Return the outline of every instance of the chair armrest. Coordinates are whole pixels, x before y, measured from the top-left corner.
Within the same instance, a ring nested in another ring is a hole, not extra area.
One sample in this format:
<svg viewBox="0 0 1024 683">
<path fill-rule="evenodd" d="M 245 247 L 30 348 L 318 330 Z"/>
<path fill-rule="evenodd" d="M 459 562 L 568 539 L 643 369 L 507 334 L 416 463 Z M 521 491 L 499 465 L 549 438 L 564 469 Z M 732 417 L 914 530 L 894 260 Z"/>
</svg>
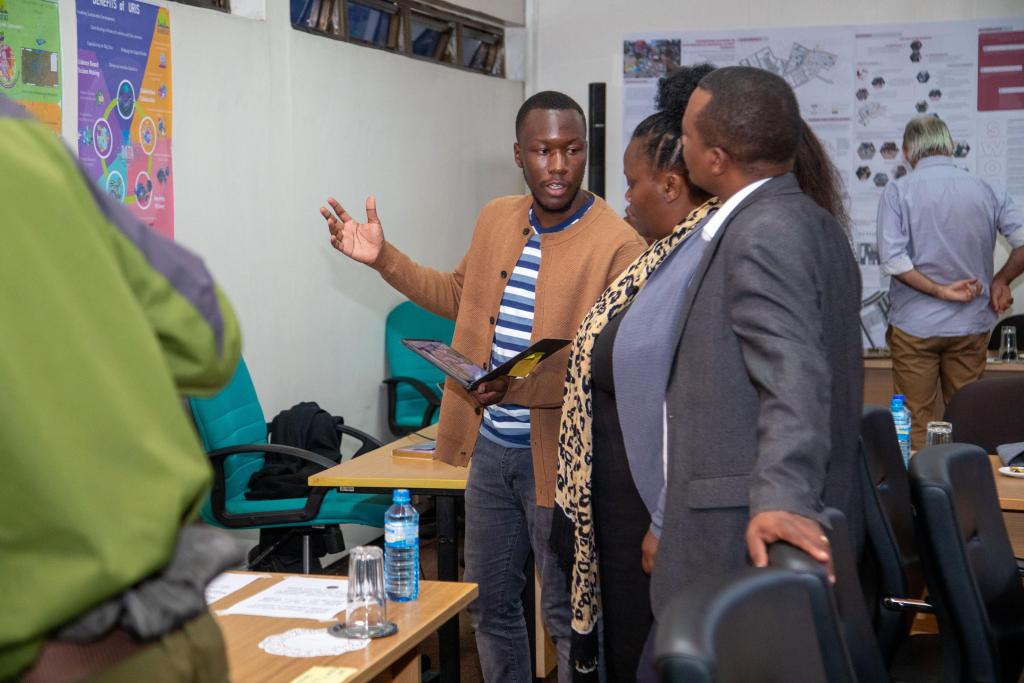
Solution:
<svg viewBox="0 0 1024 683">
<path fill-rule="evenodd" d="M 1017 564 L 1018 572 L 1020 576 L 1024 577 L 1024 559 L 1016 558 Z"/>
<path fill-rule="evenodd" d="M 934 613 L 934 606 L 923 600 L 890 596 L 887 596 L 882 599 L 882 606 L 888 610 L 900 612 L 929 613 Z"/>
<path fill-rule="evenodd" d="M 387 385 L 408 384 L 414 388 L 433 406 L 440 406 L 440 399 L 434 391 L 425 383 L 415 378 L 400 376 L 383 379 L 383 383 Z"/>
<path fill-rule="evenodd" d="M 271 453 L 292 456 L 316 464 L 325 469 L 336 466 L 338 463 L 316 453 L 299 448 L 277 444 L 247 444 L 227 447 L 215 450 L 207 454 L 210 459 L 223 461 L 224 457 L 235 454 L 256 452 Z"/>
<path fill-rule="evenodd" d="M 374 437 L 363 431 L 353 427 L 345 425 L 341 422 L 341 418 L 336 418 L 335 427 L 340 439 L 342 435 L 352 436 L 362 444 L 358 450 L 353 454 L 353 458 L 358 457 L 365 453 L 382 447 L 383 443 Z"/>
<path fill-rule="evenodd" d="M 217 449 L 207 454 L 214 470 L 214 478 L 211 493 L 211 512 L 218 523 L 228 528 L 245 528 L 309 522 L 318 515 L 325 497 L 330 489 L 325 487 L 313 487 L 306 499 L 306 505 L 302 508 L 278 511 L 271 511 L 242 514 L 234 514 L 226 512 L 226 478 L 224 464 L 226 458 L 231 455 L 245 453 L 273 453 L 295 457 L 317 465 L 322 469 L 333 467 L 338 463 L 318 454 L 298 448 L 277 444 L 244 444 Z"/>
<path fill-rule="evenodd" d="M 441 406 L 441 399 L 428 385 L 416 378 L 400 376 L 383 379 L 383 383 L 387 386 L 389 427 L 394 434 L 406 434 L 429 426 L 434 414 Z M 395 423 L 395 416 L 397 404 L 397 394 L 396 387 L 401 384 L 408 384 L 417 390 L 427 402 L 426 409 L 419 425 L 412 428 L 404 427 Z"/>
</svg>

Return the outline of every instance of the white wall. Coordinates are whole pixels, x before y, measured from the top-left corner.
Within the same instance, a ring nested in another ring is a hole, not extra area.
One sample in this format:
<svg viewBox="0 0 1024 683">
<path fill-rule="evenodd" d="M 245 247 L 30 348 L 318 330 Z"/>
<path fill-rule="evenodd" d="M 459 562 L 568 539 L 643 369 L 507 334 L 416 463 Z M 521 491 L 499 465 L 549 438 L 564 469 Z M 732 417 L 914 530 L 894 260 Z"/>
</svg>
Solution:
<svg viewBox="0 0 1024 683">
<path fill-rule="evenodd" d="M 453 5 L 482 13 L 501 20 L 507 24 L 522 25 L 525 21 L 525 0 L 450 0 Z"/>
<path fill-rule="evenodd" d="M 175 202 L 175 239 L 201 254 L 236 308 L 243 332 L 243 349 L 267 418 L 299 401 L 310 400 L 387 442 L 383 332 L 386 313 L 403 299 L 368 268 L 350 261 L 330 247 L 319 207 L 332 194 L 356 215 L 362 215 L 365 196 L 375 192 L 388 239 L 418 260 L 444 270 L 454 267 L 465 251 L 479 209 L 492 197 L 524 191 L 521 174 L 512 161 L 515 115 L 523 99 L 523 82 L 486 77 L 295 31 L 289 25 L 287 1 L 267 1 L 265 22 L 171 3 L 173 91 L 173 171 Z M 64 93 L 64 136 L 75 150 L 77 107 L 75 1 L 60 0 Z M 366 532 L 345 528 L 350 545 L 367 540 Z"/>
<path fill-rule="evenodd" d="M 242 323 L 244 352 L 268 417 L 301 400 L 314 400 L 351 423 L 385 439 L 383 317 L 401 298 L 372 271 L 331 250 L 318 208 L 330 194 L 359 216 L 367 194 L 376 193 L 387 237 L 417 260 L 444 269 L 453 267 L 466 249 L 478 210 L 492 197 L 523 191 L 521 175 L 512 160 L 514 116 L 523 98 L 523 83 L 482 76 L 295 31 L 289 25 L 286 1 L 268 2 L 265 22 L 171 3 L 173 90 L 173 159 L 176 240 L 201 254 L 232 301 Z M 61 0 L 66 137 L 74 141 L 76 108 L 74 2 Z"/>
<path fill-rule="evenodd" d="M 854 3 L 843 0 L 724 0 L 720 2 L 700 2 L 688 0 L 588 0 L 585 9 L 575 0 L 527 0 L 527 30 L 530 42 L 526 83 L 527 95 L 546 89 L 562 90 L 576 99 L 586 108 L 588 82 L 607 82 L 606 147 L 606 184 L 609 202 L 621 212 L 626 204 L 620 192 L 622 169 L 622 37 L 628 33 L 732 28 L 739 29 L 771 27 L 954 20 L 1019 16 L 1024 13 L 1022 0 L 863 0 Z M 1014 286 L 1015 313 L 1024 313 L 1024 277 Z M 1009 252 L 1001 238 L 996 254 L 996 268 L 1001 266 Z"/>
</svg>

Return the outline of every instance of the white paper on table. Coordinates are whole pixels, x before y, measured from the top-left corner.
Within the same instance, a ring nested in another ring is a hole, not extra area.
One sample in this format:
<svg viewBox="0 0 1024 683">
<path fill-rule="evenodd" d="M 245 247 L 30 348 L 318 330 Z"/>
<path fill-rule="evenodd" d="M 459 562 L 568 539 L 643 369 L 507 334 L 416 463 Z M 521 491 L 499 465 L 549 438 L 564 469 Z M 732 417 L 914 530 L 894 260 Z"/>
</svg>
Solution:
<svg viewBox="0 0 1024 683">
<path fill-rule="evenodd" d="M 205 598 L 208 605 L 212 604 L 224 597 L 239 590 L 255 580 L 263 578 L 269 578 L 270 574 L 249 574 L 229 573 L 225 572 L 215 577 L 208 585 L 205 591 Z"/>
<path fill-rule="evenodd" d="M 347 599 L 347 580 L 303 577 L 288 577 L 260 592 L 218 613 L 222 615 L 242 614 L 243 615 L 311 619 L 330 622 L 340 612 L 345 610 Z"/>
</svg>

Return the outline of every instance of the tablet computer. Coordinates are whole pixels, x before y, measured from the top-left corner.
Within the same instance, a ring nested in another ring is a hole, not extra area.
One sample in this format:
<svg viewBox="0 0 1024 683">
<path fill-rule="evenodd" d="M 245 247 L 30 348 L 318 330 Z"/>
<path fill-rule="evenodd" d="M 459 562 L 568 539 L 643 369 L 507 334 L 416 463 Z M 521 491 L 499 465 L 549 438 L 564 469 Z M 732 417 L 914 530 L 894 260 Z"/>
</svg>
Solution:
<svg viewBox="0 0 1024 683">
<path fill-rule="evenodd" d="M 499 366 L 488 371 L 482 368 L 442 341 L 423 339 L 402 339 L 401 343 L 428 361 L 469 391 L 474 391 L 479 384 L 506 375 L 519 378 L 527 376 L 539 362 L 569 344 L 569 340 L 561 339 L 542 339 Z"/>
</svg>

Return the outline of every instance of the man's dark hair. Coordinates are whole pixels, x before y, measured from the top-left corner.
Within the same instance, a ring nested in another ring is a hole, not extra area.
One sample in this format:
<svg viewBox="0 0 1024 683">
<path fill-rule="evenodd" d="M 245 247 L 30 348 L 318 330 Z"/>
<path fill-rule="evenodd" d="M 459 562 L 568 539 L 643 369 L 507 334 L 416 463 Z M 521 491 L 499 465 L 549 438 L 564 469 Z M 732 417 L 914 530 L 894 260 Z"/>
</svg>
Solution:
<svg viewBox="0 0 1024 683">
<path fill-rule="evenodd" d="M 534 110 L 572 110 L 577 112 L 583 121 L 584 127 L 586 129 L 586 117 L 581 107 L 574 99 L 563 93 L 556 91 L 541 91 L 531 96 L 523 103 L 518 112 L 515 123 L 515 128 L 517 139 L 522 124 L 528 114 Z"/>
<path fill-rule="evenodd" d="M 801 120 L 798 103 L 791 87 L 780 77 L 764 70 L 751 67 L 726 67 L 712 71 L 700 81 L 699 87 L 712 96 L 696 121 L 696 127 L 705 144 L 710 147 L 719 147 L 727 151 L 739 164 L 752 165 L 760 163 L 783 164 L 793 161 L 801 135 Z"/>
</svg>

